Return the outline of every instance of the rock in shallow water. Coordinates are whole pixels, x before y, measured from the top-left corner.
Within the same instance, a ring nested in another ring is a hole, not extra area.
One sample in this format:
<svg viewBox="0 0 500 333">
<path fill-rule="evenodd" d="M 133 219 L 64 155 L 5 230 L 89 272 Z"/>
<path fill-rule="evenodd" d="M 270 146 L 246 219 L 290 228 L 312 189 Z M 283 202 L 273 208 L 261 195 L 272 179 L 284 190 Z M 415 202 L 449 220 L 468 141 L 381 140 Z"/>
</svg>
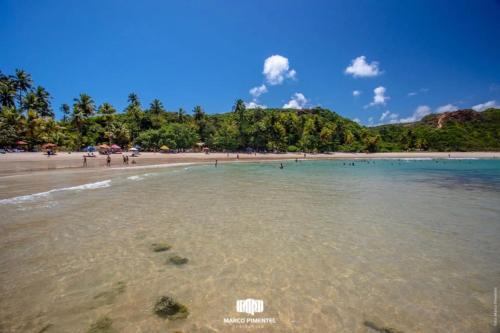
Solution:
<svg viewBox="0 0 500 333">
<path fill-rule="evenodd" d="M 172 320 L 179 319 L 185 319 L 189 314 L 187 307 L 182 304 L 178 303 L 173 297 L 169 296 L 162 296 L 156 303 L 154 309 L 155 313 L 161 317 L 165 317 Z"/>
<path fill-rule="evenodd" d="M 112 327 L 112 321 L 113 320 L 108 317 L 102 317 L 97 320 L 97 321 L 93 323 L 87 333 L 114 333 L 115 331 Z"/>
<path fill-rule="evenodd" d="M 386 327 L 379 323 L 377 323 L 370 321 L 364 321 L 364 323 L 363 324 L 374 331 L 381 333 L 404 333 L 401 331 L 390 327 Z"/>
<path fill-rule="evenodd" d="M 182 257 L 177 255 L 173 255 L 168 259 L 168 263 L 176 265 L 183 265 L 187 263 L 189 261 L 188 258 Z"/>
<path fill-rule="evenodd" d="M 161 252 L 169 250 L 171 247 L 172 246 L 166 243 L 154 243 L 152 244 L 151 245 L 151 249 L 155 252 Z"/>
</svg>

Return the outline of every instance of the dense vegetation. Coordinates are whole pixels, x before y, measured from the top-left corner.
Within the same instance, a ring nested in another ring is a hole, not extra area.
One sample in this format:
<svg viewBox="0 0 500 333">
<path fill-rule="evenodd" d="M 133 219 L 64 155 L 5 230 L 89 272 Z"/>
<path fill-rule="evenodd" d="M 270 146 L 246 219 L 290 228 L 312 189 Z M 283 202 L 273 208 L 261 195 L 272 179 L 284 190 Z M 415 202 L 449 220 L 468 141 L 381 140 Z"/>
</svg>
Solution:
<svg viewBox="0 0 500 333">
<path fill-rule="evenodd" d="M 297 151 L 319 152 L 336 151 L 387 151 L 417 149 L 440 150 L 499 150 L 500 122 L 499 110 L 486 111 L 465 121 L 449 117 L 437 126 L 432 115 L 415 124 L 386 125 L 374 128 L 363 127 L 331 111 L 321 108 L 297 110 L 291 109 L 246 109 L 242 99 L 235 102 L 232 112 L 208 115 L 197 105 L 190 115 L 182 109 L 174 112 L 165 110 L 161 101 L 155 99 L 147 107 L 143 107 L 138 96 L 133 93 L 129 94 L 127 107 L 119 113 L 109 102 L 97 106 L 89 95 L 83 94 L 75 98 L 72 105 L 64 104 L 59 107 L 63 116 L 60 121 L 54 118 L 50 94 L 41 86 L 35 87 L 30 74 L 17 69 L 15 75 L 5 75 L 0 72 L 0 147 L 15 147 L 20 140 L 26 142 L 28 150 L 35 150 L 45 143 L 56 143 L 60 149 L 79 150 L 89 145 L 105 143 L 115 143 L 124 147 L 138 145 L 147 150 L 156 150 L 165 145 L 172 149 L 180 150 L 189 149 L 201 142 L 212 149 L 218 150 Z"/>
<path fill-rule="evenodd" d="M 418 150 L 445 151 L 500 151 L 500 109 L 491 109 L 481 112 L 470 110 L 464 110 L 428 115 L 418 122 L 406 124 L 399 124 L 385 125 L 373 128 L 374 133 L 380 135 L 381 139 L 379 149 L 385 151 Z"/>
</svg>

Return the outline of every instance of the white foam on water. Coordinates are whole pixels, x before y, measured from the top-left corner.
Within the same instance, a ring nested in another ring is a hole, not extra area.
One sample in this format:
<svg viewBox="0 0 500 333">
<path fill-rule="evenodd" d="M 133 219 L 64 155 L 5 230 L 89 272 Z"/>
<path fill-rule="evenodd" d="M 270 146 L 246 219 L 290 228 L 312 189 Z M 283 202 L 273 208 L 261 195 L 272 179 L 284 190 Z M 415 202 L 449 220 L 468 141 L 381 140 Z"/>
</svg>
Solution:
<svg viewBox="0 0 500 333">
<path fill-rule="evenodd" d="M 467 157 L 451 157 L 447 159 L 454 160 L 479 160 L 479 158 L 469 157 L 471 158 Z"/>
<path fill-rule="evenodd" d="M 131 176 L 127 177 L 127 179 L 132 180 L 140 180 L 144 179 L 144 178 L 138 175 L 133 175 L 135 176 Z"/>
<path fill-rule="evenodd" d="M 21 196 L 5 199 L 0 200 L 0 204 L 20 204 L 20 203 L 36 201 L 37 199 L 46 197 L 53 193 L 65 191 L 77 191 L 93 189 L 104 188 L 111 186 L 111 180 L 103 180 L 105 181 L 96 182 L 70 187 L 54 189 L 44 192 Z"/>
</svg>

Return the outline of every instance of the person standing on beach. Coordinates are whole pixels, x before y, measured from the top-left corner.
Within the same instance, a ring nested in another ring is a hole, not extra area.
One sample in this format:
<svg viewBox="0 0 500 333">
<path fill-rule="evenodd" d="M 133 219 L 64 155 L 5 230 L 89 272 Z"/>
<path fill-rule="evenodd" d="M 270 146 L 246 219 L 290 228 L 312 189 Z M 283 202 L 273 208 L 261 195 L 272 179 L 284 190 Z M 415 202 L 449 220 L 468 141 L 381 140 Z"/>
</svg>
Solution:
<svg viewBox="0 0 500 333">
<path fill-rule="evenodd" d="M 83 159 L 83 167 L 87 167 L 87 158 L 84 154 Z"/>
<path fill-rule="evenodd" d="M 282 163 L 280 163 L 280 169 L 283 169 L 284 167 Z"/>
<path fill-rule="evenodd" d="M 106 161 L 107 165 L 107 167 L 110 167 L 111 165 L 111 159 L 109 154 L 108 153 Z"/>
<path fill-rule="evenodd" d="M 121 156 L 123 157 L 123 163 L 125 166 L 126 162 L 126 155 Z"/>
<path fill-rule="evenodd" d="M 218 165 L 218 161 L 216 158 L 215 163 L 215 164 L 216 169 Z"/>
<path fill-rule="evenodd" d="M 126 165 L 129 165 L 129 156 L 128 155 L 124 156 L 126 157 Z"/>
<path fill-rule="evenodd" d="M 237 154 L 237 159 L 239 159 L 239 154 Z"/>
</svg>

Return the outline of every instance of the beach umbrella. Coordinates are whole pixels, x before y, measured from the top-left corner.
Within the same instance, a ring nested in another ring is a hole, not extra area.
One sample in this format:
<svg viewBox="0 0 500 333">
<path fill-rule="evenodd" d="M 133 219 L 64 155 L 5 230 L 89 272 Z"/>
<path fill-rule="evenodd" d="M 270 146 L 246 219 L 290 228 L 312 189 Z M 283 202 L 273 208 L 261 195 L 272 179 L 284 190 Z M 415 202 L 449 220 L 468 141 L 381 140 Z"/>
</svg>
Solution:
<svg viewBox="0 0 500 333">
<path fill-rule="evenodd" d="M 52 143 L 47 143 L 42 145 L 42 149 L 48 149 L 52 148 L 57 147 L 57 145 Z"/>
<path fill-rule="evenodd" d="M 86 148 L 87 153 L 88 152 L 94 152 L 96 149 L 94 146 L 90 145 Z"/>
<path fill-rule="evenodd" d="M 169 147 L 165 145 L 164 145 L 160 147 L 160 150 L 169 150 Z"/>
<path fill-rule="evenodd" d="M 131 151 L 137 151 L 140 150 L 134 147 L 129 150 Z"/>
<path fill-rule="evenodd" d="M 23 141 L 18 141 L 17 140 L 16 145 L 27 145 L 27 142 Z"/>
<path fill-rule="evenodd" d="M 98 147 L 101 149 L 110 149 L 110 147 L 108 145 L 104 144 L 103 144 Z"/>
<path fill-rule="evenodd" d="M 114 144 L 110 147 L 113 149 L 121 149 L 121 147 L 115 144 Z"/>
</svg>

